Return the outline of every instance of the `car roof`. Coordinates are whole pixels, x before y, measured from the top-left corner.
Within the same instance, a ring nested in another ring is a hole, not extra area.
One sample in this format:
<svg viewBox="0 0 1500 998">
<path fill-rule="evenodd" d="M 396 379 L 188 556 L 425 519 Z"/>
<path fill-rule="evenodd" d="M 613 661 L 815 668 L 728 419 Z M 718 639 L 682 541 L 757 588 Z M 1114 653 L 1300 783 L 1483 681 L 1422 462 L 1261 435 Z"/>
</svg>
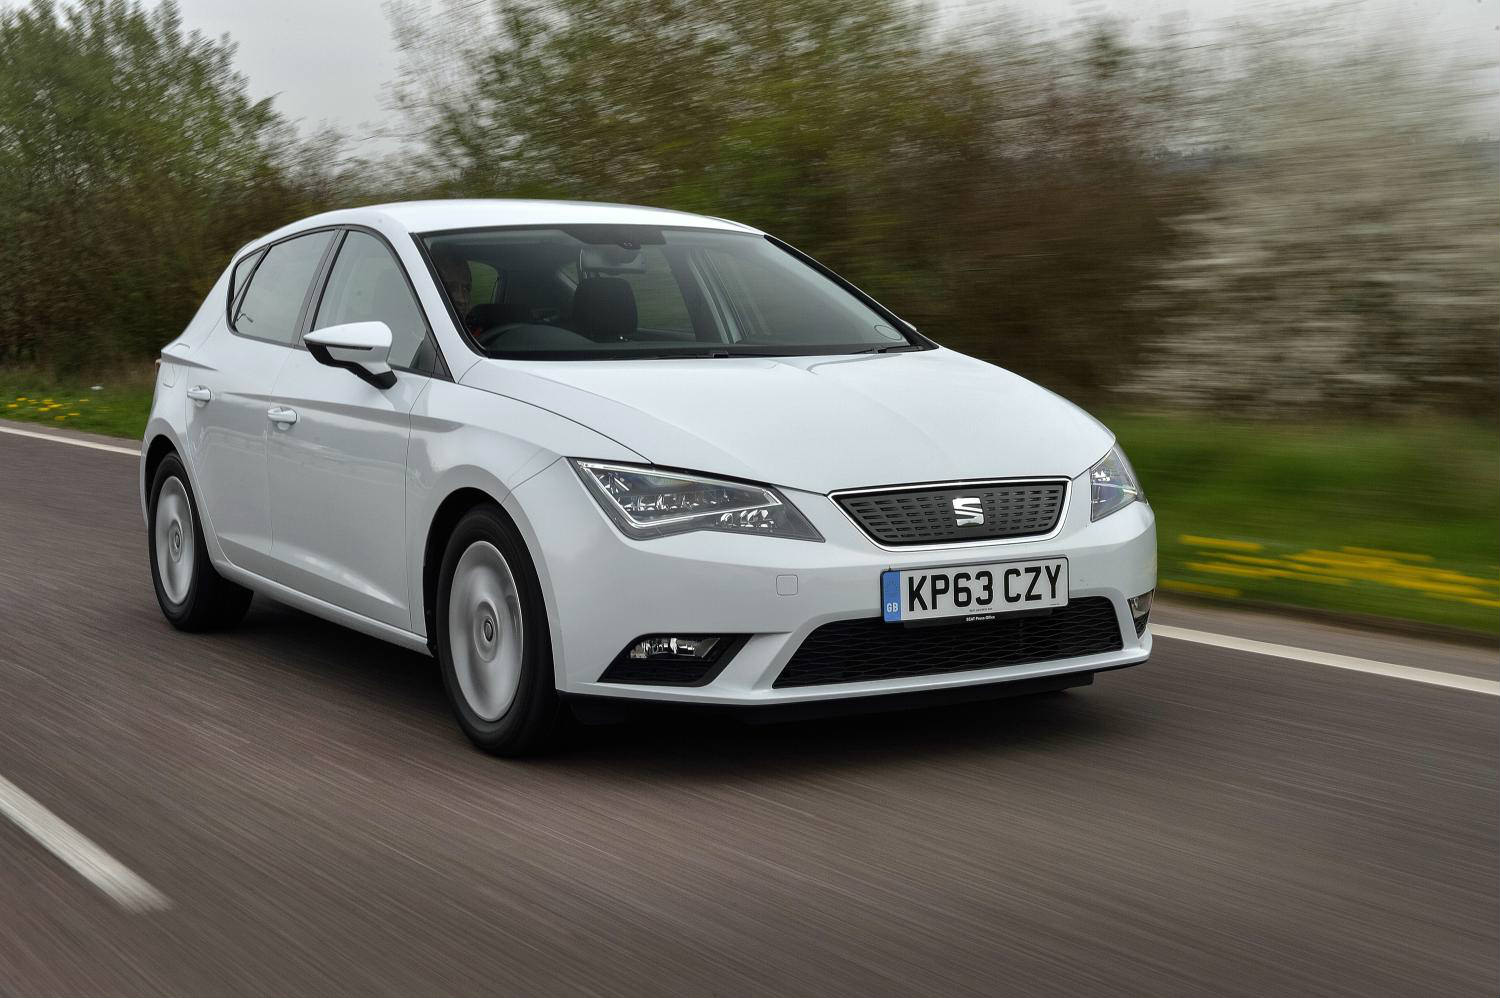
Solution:
<svg viewBox="0 0 1500 998">
<path fill-rule="evenodd" d="M 728 230 L 760 234 L 760 230 L 720 218 L 658 208 L 597 202 L 521 199 L 456 199 L 400 202 L 331 211 L 300 220 L 253 241 L 254 246 L 307 229 L 333 225 L 376 225 L 383 220 L 415 233 L 482 227 L 575 225 L 584 224 L 647 225 Z"/>
</svg>

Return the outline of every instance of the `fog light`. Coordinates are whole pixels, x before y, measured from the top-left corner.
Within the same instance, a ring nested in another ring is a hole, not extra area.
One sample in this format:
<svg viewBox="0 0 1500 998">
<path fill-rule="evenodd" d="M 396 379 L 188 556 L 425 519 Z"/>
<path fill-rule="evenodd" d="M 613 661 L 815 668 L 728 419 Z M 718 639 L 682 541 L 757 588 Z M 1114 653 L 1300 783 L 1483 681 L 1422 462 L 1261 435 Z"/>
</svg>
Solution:
<svg viewBox="0 0 1500 998">
<path fill-rule="evenodd" d="M 1139 596 L 1133 597 L 1128 600 L 1136 631 L 1138 637 L 1142 636 L 1146 627 L 1153 600 L 1154 589 Z"/>
<path fill-rule="evenodd" d="M 642 636 L 626 645 L 600 676 L 600 682 L 646 685 L 693 686 L 709 683 L 724 669 L 748 640 L 749 635 L 739 634 L 704 635 L 700 634 L 659 634 Z"/>
<path fill-rule="evenodd" d="M 627 654 L 627 658 L 638 660 L 671 659 L 709 659 L 721 639 L 717 636 L 653 636 L 644 639 L 631 646 Z"/>
</svg>

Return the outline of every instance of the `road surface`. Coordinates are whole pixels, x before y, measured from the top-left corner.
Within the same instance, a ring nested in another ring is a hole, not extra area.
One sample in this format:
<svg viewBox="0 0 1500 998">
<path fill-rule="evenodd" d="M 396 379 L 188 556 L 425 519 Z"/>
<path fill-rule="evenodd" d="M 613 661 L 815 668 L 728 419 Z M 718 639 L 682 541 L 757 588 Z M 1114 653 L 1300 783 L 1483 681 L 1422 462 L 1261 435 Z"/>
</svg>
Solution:
<svg viewBox="0 0 1500 998">
<path fill-rule="evenodd" d="M 573 751 L 540 761 L 506 762 L 473 752 L 450 719 L 433 662 L 259 599 L 241 629 L 207 637 L 173 633 L 154 606 L 131 457 L 0 432 L 0 994 L 829 994 L 1496 995 L 1500 985 L 1500 696 L 1163 637 L 1151 662 L 1066 694 L 908 714 L 755 729 L 680 720 L 589 730 Z M 1162 623 L 1492 681 L 1500 676 L 1494 651 L 1351 633 L 1271 618 L 1174 611 Z M 108 879 L 111 861 L 150 896 Z"/>
</svg>

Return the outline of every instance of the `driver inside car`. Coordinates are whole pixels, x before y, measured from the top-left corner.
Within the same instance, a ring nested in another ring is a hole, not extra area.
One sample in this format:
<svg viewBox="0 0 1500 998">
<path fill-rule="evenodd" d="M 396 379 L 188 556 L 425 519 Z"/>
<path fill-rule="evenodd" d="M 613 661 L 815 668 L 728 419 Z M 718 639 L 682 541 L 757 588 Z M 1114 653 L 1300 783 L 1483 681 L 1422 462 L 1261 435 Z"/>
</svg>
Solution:
<svg viewBox="0 0 1500 998">
<path fill-rule="evenodd" d="M 465 325 L 473 335 L 481 331 L 475 328 L 470 313 L 472 286 L 472 276 L 468 263 L 444 247 L 435 249 L 432 255 L 434 263 L 456 313 L 462 318 Z"/>
</svg>

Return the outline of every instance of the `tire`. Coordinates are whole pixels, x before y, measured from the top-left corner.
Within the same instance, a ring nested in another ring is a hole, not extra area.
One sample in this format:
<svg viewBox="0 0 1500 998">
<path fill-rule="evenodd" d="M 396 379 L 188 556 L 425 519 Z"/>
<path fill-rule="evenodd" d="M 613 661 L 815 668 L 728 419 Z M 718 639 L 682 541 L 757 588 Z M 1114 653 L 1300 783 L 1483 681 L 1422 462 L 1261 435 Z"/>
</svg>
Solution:
<svg viewBox="0 0 1500 998">
<path fill-rule="evenodd" d="M 555 685 L 547 615 L 532 560 L 515 527 L 500 509 L 486 504 L 469 512 L 459 521 L 447 543 L 438 579 L 435 646 L 447 695 L 462 730 L 477 747 L 492 754 L 511 757 L 540 753 L 558 745 L 565 717 Z"/>
<path fill-rule="evenodd" d="M 221 577 L 210 562 L 194 493 L 179 456 L 171 454 L 162 459 L 151 484 L 149 512 L 148 547 L 153 582 L 158 602 L 165 617 L 177 629 L 194 632 L 230 627 L 241 621 L 252 600 L 252 592 Z"/>
</svg>

